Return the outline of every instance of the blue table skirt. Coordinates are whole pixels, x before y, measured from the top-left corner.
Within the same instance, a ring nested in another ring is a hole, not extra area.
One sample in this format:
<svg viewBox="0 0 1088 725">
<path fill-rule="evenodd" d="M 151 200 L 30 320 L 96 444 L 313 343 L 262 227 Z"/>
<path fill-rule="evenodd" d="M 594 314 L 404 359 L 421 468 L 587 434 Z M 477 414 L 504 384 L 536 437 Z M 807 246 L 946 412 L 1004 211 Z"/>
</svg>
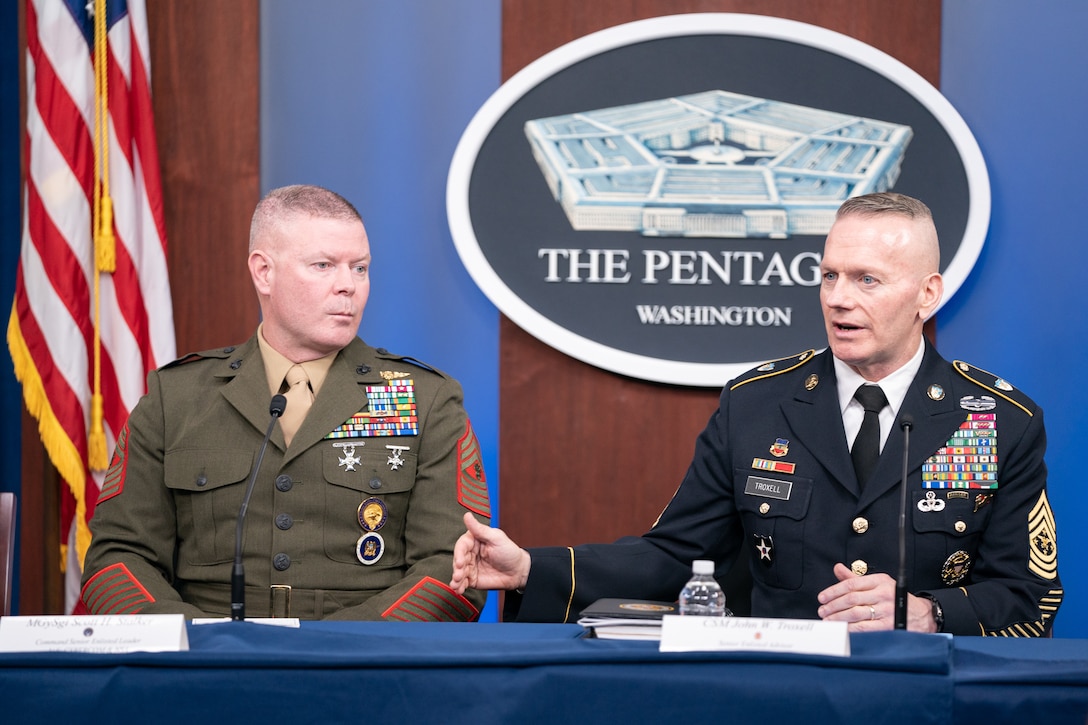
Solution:
<svg viewBox="0 0 1088 725">
<path fill-rule="evenodd" d="M 113 654 L 45 653 L 0 655 L 0 722 L 172 722 L 288 720 L 339 722 L 485 723 L 654 722 L 695 721 L 773 723 L 925 723 L 977 721 L 982 713 L 988 725 L 1046 715 L 1041 723 L 1088 722 L 1088 643 L 1081 640 L 1015 640 L 947 637 L 900 632 L 852 635 L 850 658 L 760 653 L 660 653 L 656 642 L 585 639 L 578 625 L 305 622 L 299 630 L 245 623 L 189 626 L 189 652 Z"/>
</svg>

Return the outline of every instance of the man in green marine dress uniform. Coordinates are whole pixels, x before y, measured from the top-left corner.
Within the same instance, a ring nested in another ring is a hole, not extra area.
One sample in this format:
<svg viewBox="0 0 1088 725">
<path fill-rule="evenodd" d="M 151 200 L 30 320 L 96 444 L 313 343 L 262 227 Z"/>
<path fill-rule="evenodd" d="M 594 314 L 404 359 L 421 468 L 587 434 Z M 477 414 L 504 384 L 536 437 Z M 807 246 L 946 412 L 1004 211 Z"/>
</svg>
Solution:
<svg viewBox="0 0 1088 725">
<path fill-rule="evenodd" d="M 148 389 L 123 429 L 91 523 L 92 541 L 85 562 L 81 600 L 92 613 L 181 613 L 189 617 L 225 617 L 231 612 L 231 579 L 239 508 L 270 417 L 270 399 L 283 392 L 289 403 L 275 426 L 249 501 L 244 533 L 245 608 L 247 616 L 410 621 L 464 621 L 477 619 L 486 593 L 450 589 L 453 549 L 467 513 L 489 522 L 489 499 L 478 443 L 465 411 L 459 382 L 419 361 L 367 346 L 357 335 L 370 287 L 371 254 L 366 230 L 356 208 L 337 194 L 313 185 L 276 188 L 257 204 L 251 227 L 248 265 L 264 320 L 246 343 L 186 356 L 148 375 Z"/>
</svg>

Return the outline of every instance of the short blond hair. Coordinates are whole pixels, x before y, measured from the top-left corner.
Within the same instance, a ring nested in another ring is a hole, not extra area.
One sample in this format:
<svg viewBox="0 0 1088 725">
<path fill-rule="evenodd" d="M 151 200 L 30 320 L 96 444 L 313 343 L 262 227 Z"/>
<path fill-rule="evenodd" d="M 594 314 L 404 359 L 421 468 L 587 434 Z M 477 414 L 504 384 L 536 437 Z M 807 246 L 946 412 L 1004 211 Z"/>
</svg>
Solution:
<svg viewBox="0 0 1088 725">
<path fill-rule="evenodd" d="M 919 200 L 903 194 L 892 192 L 877 192 L 850 198 L 840 206 L 836 214 L 836 219 L 851 215 L 866 216 L 872 216 L 886 214 L 899 214 L 915 220 L 933 220 L 932 212 L 926 204 Z"/>
<path fill-rule="evenodd" d="M 351 203 L 337 193 L 319 186 L 311 185 L 291 185 L 270 190 L 256 206 L 251 223 L 249 241 L 249 252 L 253 251 L 260 240 L 272 234 L 282 223 L 298 216 L 306 216 L 318 218 L 362 223 L 361 215 Z"/>
</svg>

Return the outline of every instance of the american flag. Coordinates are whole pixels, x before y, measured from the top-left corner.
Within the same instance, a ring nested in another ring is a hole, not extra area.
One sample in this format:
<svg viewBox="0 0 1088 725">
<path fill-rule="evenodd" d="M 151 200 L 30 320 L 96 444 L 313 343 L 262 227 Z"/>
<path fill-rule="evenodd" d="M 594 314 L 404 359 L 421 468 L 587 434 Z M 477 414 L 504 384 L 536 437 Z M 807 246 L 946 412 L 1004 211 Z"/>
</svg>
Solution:
<svg viewBox="0 0 1088 725">
<path fill-rule="evenodd" d="M 117 434 L 146 387 L 146 372 L 176 357 L 157 151 L 150 94 L 149 44 L 144 0 L 26 0 L 27 78 L 26 165 L 21 254 L 8 330 L 9 348 L 27 407 L 36 420 L 47 455 L 66 484 L 62 502 L 62 567 L 67 569 L 66 596 L 69 612 L 78 601 L 79 574 L 90 539 L 88 527 Z"/>
</svg>

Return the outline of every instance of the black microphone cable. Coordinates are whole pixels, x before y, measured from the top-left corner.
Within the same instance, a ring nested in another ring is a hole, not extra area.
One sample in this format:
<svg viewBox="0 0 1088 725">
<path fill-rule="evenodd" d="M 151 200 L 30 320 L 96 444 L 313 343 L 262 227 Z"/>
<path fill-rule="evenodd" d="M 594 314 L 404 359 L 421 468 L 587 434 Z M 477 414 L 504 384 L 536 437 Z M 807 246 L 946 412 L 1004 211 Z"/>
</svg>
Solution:
<svg viewBox="0 0 1088 725">
<path fill-rule="evenodd" d="M 279 394 L 272 397 L 269 412 L 271 417 L 248 482 L 237 518 L 236 527 L 235 555 L 231 578 L 231 620 L 242 622 L 245 618 L 245 578 L 242 553 L 242 542 L 244 521 L 257 476 L 271 435 L 277 420 L 284 412 L 287 402 L 285 396 Z"/>
</svg>

